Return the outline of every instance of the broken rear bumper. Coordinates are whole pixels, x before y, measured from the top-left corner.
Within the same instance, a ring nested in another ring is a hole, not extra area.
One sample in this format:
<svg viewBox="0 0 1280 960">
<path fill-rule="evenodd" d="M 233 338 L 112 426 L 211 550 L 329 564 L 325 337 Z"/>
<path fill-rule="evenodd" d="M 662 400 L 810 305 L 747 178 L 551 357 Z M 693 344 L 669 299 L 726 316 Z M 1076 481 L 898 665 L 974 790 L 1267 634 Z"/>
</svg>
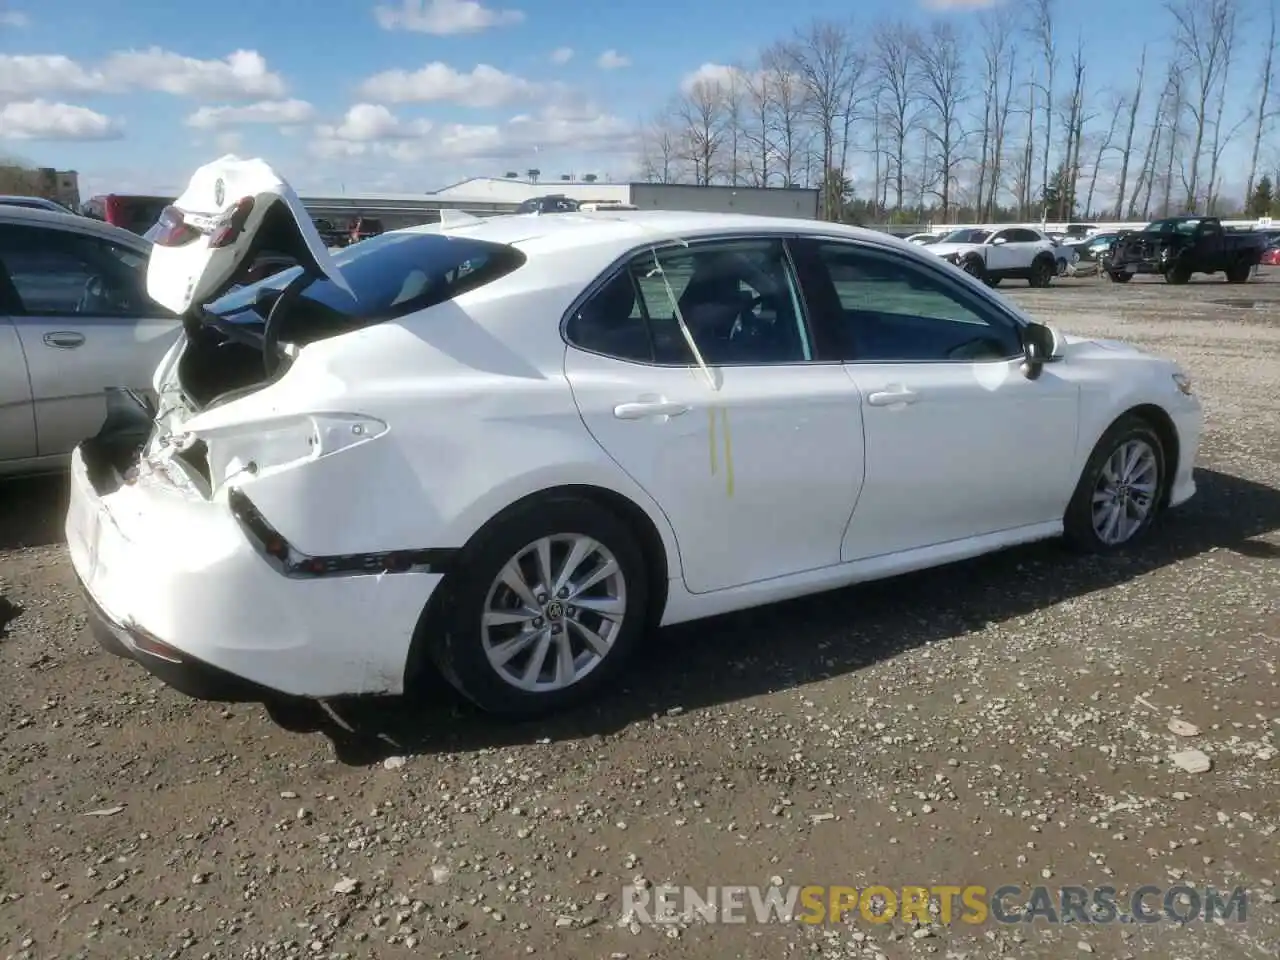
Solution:
<svg viewBox="0 0 1280 960">
<path fill-rule="evenodd" d="M 251 541 L 223 498 L 204 500 L 150 478 L 117 487 L 101 482 L 102 470 L 91 444 L 73 452 L 66 532 L 71 560 L 88 599 L 94 631 L 108 649 L 128 655 L 162 680 L 191 695 L 211 699 L 262 699 L 267 695 L 318 698 L 403 692 L 411 641 L 424 607 L 443 576 L 436 573 L 356 574 L 297 579 L 281 574 Z"/>
<path fill-rule="evenodd" d="M 115 622 L 97 603 L 81 581 L 81 591 L 88 613 L 90 631 L 103 649 L 116 656 L 135 661 L 163 683 L 192 698 L 220 702 L 260 702 L 275 699 L 275 692 L 212 666 L 164 645 L 159 645 L 142 631 Z"/>
</svg>

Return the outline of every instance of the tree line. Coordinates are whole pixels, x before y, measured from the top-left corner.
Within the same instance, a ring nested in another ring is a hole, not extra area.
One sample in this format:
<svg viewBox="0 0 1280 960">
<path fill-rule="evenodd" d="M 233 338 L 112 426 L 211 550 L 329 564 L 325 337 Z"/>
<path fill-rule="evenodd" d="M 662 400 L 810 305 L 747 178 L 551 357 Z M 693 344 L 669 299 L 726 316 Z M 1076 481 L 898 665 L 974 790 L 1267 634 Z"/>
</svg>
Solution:
<svg viewBox="0 0 1280 960">
<path fill-rule="evenodd" d="M 1263 149 L 1278 109 L 1273 91 L 1278 0 L 1167 0 L 1161 16 L 1166 33 L 1136 47 L 1126 86 L 1102 88 L 1091 82 L 1091 56 L 1082 36 L 1062 37 L 1056 0 L 1011 0 L 961 21 L 940 19 L 920 28 L 903 22 L 815 21 L 745 63 L 699 71 L 642 130 L 641 177 L 651 182 L 818 187 L 822 217 L 881 223 L 1150 218 L 1179 213 L 1269 215 L 1280 155 Z M 1225 169 L 1224 156 L 1234 144 L 1248 169 Z"/>
</svg>

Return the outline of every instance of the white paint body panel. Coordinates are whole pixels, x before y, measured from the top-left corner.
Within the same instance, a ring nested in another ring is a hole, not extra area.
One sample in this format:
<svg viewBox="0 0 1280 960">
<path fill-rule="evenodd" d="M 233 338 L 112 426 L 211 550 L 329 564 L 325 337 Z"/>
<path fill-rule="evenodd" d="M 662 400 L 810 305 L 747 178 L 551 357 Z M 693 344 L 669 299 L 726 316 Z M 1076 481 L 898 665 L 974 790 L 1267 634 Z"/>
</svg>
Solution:
<svg viewBox="0 0 1280 960">
<path fill-rule="evenodd" d="M 1173 502 L 1195 492 L 1191 471 L 1200 430 L 1200 404 L 1176 390 L 1173 364 L 1132 351 L 1070 338 L 1037 382 L 1023 378 L 1015 364 L 814 365 L 713 370 L 720 389 L 713 390 L 699 370 L 625 363 L 566 348 L 557 325 L 578 296 L 609 266 L 638 246 L 667 237 L 798 234 L 867 243 L 933 264 L 931 249 L 831 224 L 723 215 L 624 213 L 498 218 L 451 228 L 452 233 L 519 245 L 527 265 L 451 302 L 303 347 L 286 375 L 268 387 L 182 421 L 223 462 L 278 418 L 341 411 L 385 422 L 385 434 L 322 458 L 288 463 L 235 481 L 275 528 L 303 552 L 325 554 L 463 546 L 495 514 L 525 496 L 565 485 L 595 486 L 630 501 L 650 519 L 663 547 L 671 581 L 662 623 L 680 622 L 950 561 L 1061 533 L 1063 512 L 1089 450 L 1113 419 L 1137 404 L 1153 404 L 1168 412 L 1181 435 Z M 305 696 L 399 691 L 415 623 L 440 578 L 414 574 L 290 580 L 272 570 L 247 542 L 227 510 L 224 487 L 207 499 L 150 481 L 98 498 L 76 461 L 67 526 L 73 564 L 91 593 L 114 620 L 135 622 L 166 643 L 262 685 Z M 622 419 L 613 408 L 651 396 L 689 407 L 683 414 Z M 921 399 L 904 407 L 866 405 L 867 396 L 898 384 L 911 386 Z M 169 393 L 177 349 L 157 372 L 157 392 Z"/>
</svg>

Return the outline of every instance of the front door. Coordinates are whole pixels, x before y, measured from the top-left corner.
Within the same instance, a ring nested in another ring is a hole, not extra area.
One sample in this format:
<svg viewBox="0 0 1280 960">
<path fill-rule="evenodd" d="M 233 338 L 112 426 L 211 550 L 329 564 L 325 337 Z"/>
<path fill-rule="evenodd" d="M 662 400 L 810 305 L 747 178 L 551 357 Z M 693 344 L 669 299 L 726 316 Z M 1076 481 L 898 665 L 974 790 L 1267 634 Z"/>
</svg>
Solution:
<svg viewBox="0 0 1280 960">
<path fill-rule="evenodd" d="M 565 369 L 585 424 L 600 445 L 661 507 L 675 531 L 687 590 L 702 593 L 838 564 L 842 532 L 862 482 L 862 423 L 856 386 L 837 362 L 818 363 L 782 240 L 752 239 L 692 245 L 642 253 L 603 284 L 570 318 Z M 685 330 L 697 346 L 697 355 L 689 346 Z"/>
<path fill-rule="evenodd" d="M 843 560 L 858 560 L 1059 519 L 1072 489 L 1079 387 L 1063 378 L 1055 365 L 1046 365 L 1036 381 L 1023 376 L 1019 323 L 962 279 L 906 258 L 853 243 L 825 242 L 804 245 L 804 255 L 826 274 L 826 285 L 809 302 L 834 319 L 847 371 L 862 395 L 866 462 L 865 482 L 842 545 Z"/>
<path fill-rule="evenodd" d="M 20 304 L 12 320 L 28 365 L 38 455 L 45 456 L 67 454 L 82 440 L 96 433 L 106 416 L 106 388 L 124 386 L 149 393 L 154 369 L 178 335 L 178 321 L 147 298 L 145 291 L 146 257 L 138 251 L 94 235 L 56 227 L 8 224 L 0 226 L 0 262 L 5 266 Z"/>
</svg>

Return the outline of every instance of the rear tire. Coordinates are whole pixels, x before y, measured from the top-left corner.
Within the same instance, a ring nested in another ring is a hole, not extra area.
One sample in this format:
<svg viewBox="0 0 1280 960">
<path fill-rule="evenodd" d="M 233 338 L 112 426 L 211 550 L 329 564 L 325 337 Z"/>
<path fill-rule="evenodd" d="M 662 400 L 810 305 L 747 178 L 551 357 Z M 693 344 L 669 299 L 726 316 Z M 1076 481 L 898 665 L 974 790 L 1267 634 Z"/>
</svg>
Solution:
<svg viewBox="0 0 1280 960">
<path fill-rule="evenodd" d="M 426 641 L 428 654 L 447 681 L 482 710 L 509 718 L 528 718 L 555 712 L 586 700 L 615 677 L 642 638 L 648 625 L 649 577 L 642 549 L 626 522 L 592 501 L 571 496 L 532 500 L 479 533 L 460 553 L 437 618 Z"/>
<path fill-rule="evenodd" d="M 1048 256 L 1042 256 L 1033 262 L 1029 279 L 1030 287 L 1044 288 L 1050 286 L 1053 277 L 1056 273 L 1056 260 Z"/>
<path fill-rule="evenodd" d="M 1236 264 L 1229 268 L 1225 271 L 1226 277 L 1228 283 L 1237 284 L 1244 283 L 1249 281 L 1252 268 L 1248 265 L 1244 264 Z"/>
<path fill-rule="evenodd" d="M 1145 535 L 1157 518 L 1162 505 L 1167 481 L 1166 453 L 1159 435 L 1146 419 L 1130 414 L 1120 418 L 1100 438 L 1086 464 L 1064 516 L 1064 539 L 1075 549 L 1089 553 L 1103 553 L 1121 550 Z M 1118 519 L 1109 527 L 1113 514 Z"/>
</svg>

